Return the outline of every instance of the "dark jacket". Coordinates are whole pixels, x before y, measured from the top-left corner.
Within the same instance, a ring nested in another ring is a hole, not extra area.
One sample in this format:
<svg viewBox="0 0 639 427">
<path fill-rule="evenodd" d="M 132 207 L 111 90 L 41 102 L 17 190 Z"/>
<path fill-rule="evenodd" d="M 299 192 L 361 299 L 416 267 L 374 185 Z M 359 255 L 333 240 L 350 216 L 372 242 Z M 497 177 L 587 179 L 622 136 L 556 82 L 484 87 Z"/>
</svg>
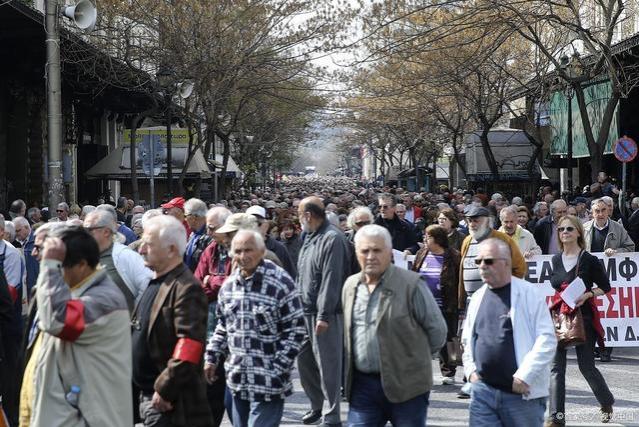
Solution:
<svg viewBox="0 0 639 427">
<path fill-rule="evenodd" d="M 448 238 L 449 247 L 457 250 L 458 251 L 460 250 L 463 242 L 466 236 L 465 234 L 456 229 L 454 229 L 451 234 L 447 236 Z"/>
<path fill-rule="evenodd" d="M 448 313 L 456 313 L 458 310 L 458 288 L 461 259 L 460 253 L 457 249 L 447 248 L 444 253 L 444 262 L 442 268 L 440 279 L 441 294 L 443 302 L 443 308 Z M 424 247 L 417 252 L 413 266 L 413 271 L 419 272 L 425 258 L 429 252 L 428 248 Z"/>
<path fill-rule="evenodd" d="M 624 221 L 624 226 L 628 232 L 636 247 L 639 247 L 639 208 L 632 213 L 626 221 Z"/>
<path fill-rule="evenodd" d="M 298 261 L 299 257 L 299 253 L 302 245 L 302 239 L 298 234 L 294 234 L 290 239 L 285 239 L 281 240 L 287 250 L 292 261 L 294 266 L 297 266 Z"/>
<path fill-rule="evenodd" d="M 552 230 L 553 224 L 552 217 L 549 215 L 537 221 L 533 233 L 535 239 L 537 243 L 542 249 L 542 254 L 548 254 L 550 240 L 552 236 Z"/>
<path fill-rule="evenodd" d="M 331 316 L 341 313 L 341 291 L 350 269 L 350 249 L 346 237 L 343 232 L 325 219 L 316 231 L 306 235 L 299 255 L 297 283 L 302 295 L 302 301 L 305 314 L 317 314 L 317 319 L 327 321 Z"/>
<path fill-rule="evenodd" d="M 280 242 L 275 239 L 268 234 L 265 241 L 266 248 L 274 253 L 279 259 L 284 270 L 290 275 L 292 279 L 295 279 L 297 275 L 297 271 L 296 267 L 293 263 L 290 255 L 285 246 Z"/>
<path fill-rule="evenodd" d="M 376 218 L 374 223 L 387 229 L 390 233 L 392 238 L 393 248 L 400 251 L 408 250 L 414 254 L 419 250 L 417 230 L 414 225 L 407 221 L 400 219 L 396 214 L 392 219 L 388 220 L 384 219 L 380 216 Z"/>
<path fill-rule="evenodd" d="M 36 283 L 39 272 L 39 263 L 37 259 L 31 255 L 34 247 L 34 243 L 35 237 L 33 230 L 29 235 L 23 247 L 24 254 L 26 266 L 27 279 L 27 287 L 29 294 Z"/>
<path fill-rule="evenodd" d="M 183 263 L 167 274 L 165 281 L 161 284 L 151 309 L 148 337 L 148 346 L 151 358 L 160 373 L 154 384 L 154 389 L 166 400 L 170 401 L 174 408 L 171 414 L 172 425 L 185 427 L 202 426 L 209 426 L 213 423 L 206 395 L 206 385 L 203 373 L 203 352 L 206 341 L 208 307 L 206 298 L 199 283 Z M 202 345 L 198 364 L 172 357 L 178 341 L 183 338 L 188 339 L 190 343 Z"/>
</svg>

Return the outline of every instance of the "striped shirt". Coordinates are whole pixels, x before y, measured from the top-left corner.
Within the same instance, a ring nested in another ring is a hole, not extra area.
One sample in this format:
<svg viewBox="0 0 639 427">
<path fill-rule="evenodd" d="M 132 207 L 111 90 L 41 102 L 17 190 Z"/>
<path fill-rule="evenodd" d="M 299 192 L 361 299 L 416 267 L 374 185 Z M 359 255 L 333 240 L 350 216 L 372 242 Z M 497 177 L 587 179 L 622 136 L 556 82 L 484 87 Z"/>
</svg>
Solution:
<svg viewBox="0 0 639 427">
<path fill-rule="evenodd" d="M 463 273 L 464 287 L 467 294 L 474 292 L 480 288 L 483 284 L 482 280 L 480 276 L 478 267 L 474 261 L 478 252 L 479 244 L 475 238 L 472 239 L 467 252 L 462 262 L 463 266 Z"/>
<path fill-rule="evenodd" d="M 443 307 L 443 301 L 441 293 L 441 274 L 443 267 L 444 259 L 444 255 L 436 255 L 429 252 L 425 257 L 419 272 L 419 273 L 426 283 L 434 298 L 440 308 Z"/>
</svg>

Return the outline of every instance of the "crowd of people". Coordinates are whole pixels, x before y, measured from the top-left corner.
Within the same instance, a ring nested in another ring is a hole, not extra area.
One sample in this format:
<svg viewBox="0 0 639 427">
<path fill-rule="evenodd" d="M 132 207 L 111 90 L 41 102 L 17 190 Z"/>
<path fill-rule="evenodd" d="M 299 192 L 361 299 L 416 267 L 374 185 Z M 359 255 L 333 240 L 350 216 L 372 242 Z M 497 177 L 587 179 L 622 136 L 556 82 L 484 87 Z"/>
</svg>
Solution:
<svg viewBox="0 0 639 427">
<path fill-rule="evenodd" d="M 47 209 L 28 208 L 23 200 L 16 200 L 0 219 L 0 356 L 2 405 L 11 426 L 219 426 L 226 412 L 234 426 L 279 426 L 295 363 L 310 405 L 301 422 L 326 426 L 425 425 L 433 382 L 432 359 L 439 359 L 441 384 L 453 386 L 459 362 L 453 357 L 451 343 L 459 336 L 463 347 L 464 381 L 457 397 L 470 399 L 470 425 L 558 426 L 565 425 L 566 349 L 558 345 L 548 308 L 539 288 L 525 281 L 527 259 L 540 254 L 553 254 L 551 284 L 558 292 L 579 276 L 587 288 L 577 302 L 587 334 L 586 342 L 576 347 L 579 368 L 595 395 L 604 422 L 611 420 L 614 398 L 594 360 L 611 361 L 593 298 L 611 291 L 606 272 L 591 252 L 614 253 L 634 251 L 639 234 L 639 197 L 631 200 L 632 213 L 616 204 L 619 192 L 602 171 L 597 182 L 575 197 L 562 196 L 550 187 L 541 187 L 536 204 L 529 198 L 442 187 L 435 192 L 411 192 L 395 187 L 371 187 L 346 178 L 293 178 L 265 191 L 238 191 L 218 203 L 176 197 L 151 210 L 122 196 L 113 202 L 79 206 L 60 203 L 52 220 Z M 393 264 L 397 254 L 416 256 L 409 270 Z M 342 420 L 340 406 L 344 399 L 349 403 L 347 420 Z"/>
</svg>

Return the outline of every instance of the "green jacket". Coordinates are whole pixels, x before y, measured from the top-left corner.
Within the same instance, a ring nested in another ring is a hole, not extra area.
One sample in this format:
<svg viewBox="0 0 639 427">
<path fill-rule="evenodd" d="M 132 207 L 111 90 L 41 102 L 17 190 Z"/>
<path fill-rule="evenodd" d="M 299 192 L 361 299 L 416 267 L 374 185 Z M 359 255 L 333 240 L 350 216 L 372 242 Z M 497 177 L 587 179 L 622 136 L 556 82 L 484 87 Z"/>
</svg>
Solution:
<svg viewBox="0 0 639 427">
<path fill-rule="evenodd" d="M 391 265 L 385 272 L 379 285 L 382 291 L 375 326 L 379 343 L 381 380 L 385 396 L 392 402 L 397 403 L 404 402 L 430 390 L 433 382 L 432 373 L 432 358 L 446 342 L 446 324 L 436 303 L 430 292 L 423 293 L 418 287 L 426 286 L 417 273 Z M 351 326 L 357 285 L 363 280 L 362 272 L 348 277 L 342 292 L 342 301 L 344 313 L 345 361 L 345 394 L 350 402 L 353 370 L 354 369 Z M 423 298 L 426 297 L 427 324 L 423 326 L 413 315 L 412 302 L 417 298 Z"/>
</svg>

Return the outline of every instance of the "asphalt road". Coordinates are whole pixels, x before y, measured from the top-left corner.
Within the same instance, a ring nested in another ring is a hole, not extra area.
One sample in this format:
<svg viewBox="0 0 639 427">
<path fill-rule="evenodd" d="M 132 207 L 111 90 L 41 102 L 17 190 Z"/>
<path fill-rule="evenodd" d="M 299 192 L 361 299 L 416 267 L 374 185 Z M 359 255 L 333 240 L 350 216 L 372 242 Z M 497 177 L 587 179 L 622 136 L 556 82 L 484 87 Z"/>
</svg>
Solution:
<svg viewBox="0 0 639 427">
<path fill-rule="evenodd" d="M 639 348 L 614 349 L 612 363 L 598 363 L 597 365 L 606 379 L 616 400 L 613 421 L 607 425 L 599 423 L 598 404 L 585 380 L 578 371 L 574 350 L 569 351 L 569 358 L 567 376 L 567 400 L 566 413 L 568 426 L 639 426 Z M 462 375 L 461 370 L 458 371 L 455 385 L 440 385 L 438 364 L 434 362 L 433 367 L 436 385 L 431 393 L 427 426 L 468 426 L 468 408 L 469 400 L 460 400 L 456 396 L 461 385 Z M 302 426 L 301 417 L 309 408 L 307 399 L 296 377 L 294 384 L 295 393 L 287 399 L 281 426 Z M 343 420 L 345 422 L 348 408 L 345 402 L 342 407 Z M 222 426 L 231 426 L 226 418 Z"/>
</svg>

